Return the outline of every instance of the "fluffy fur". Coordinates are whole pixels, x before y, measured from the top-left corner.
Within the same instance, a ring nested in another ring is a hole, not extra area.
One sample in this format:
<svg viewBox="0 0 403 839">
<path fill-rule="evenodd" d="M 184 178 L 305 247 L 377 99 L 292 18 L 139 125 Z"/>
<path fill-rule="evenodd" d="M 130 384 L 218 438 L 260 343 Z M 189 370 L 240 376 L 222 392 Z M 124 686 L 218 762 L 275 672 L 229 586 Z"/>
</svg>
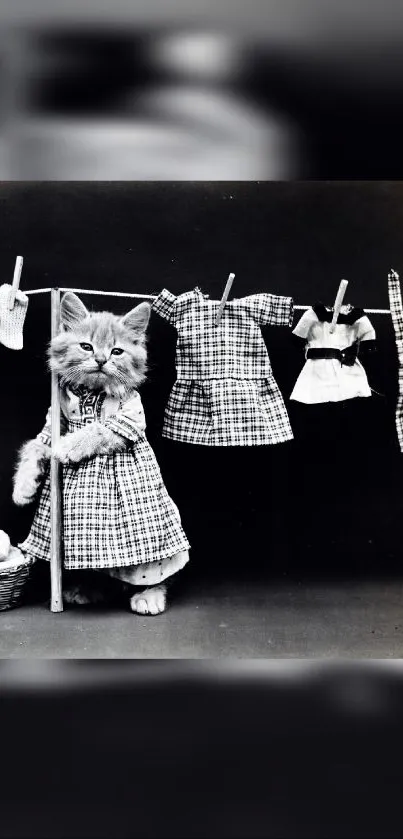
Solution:
<svg viewBox="0 0 403 839">
<path fill-rule="evenodd" d="M 62 332 L 52 340 L 48 350 L 49 368 L 58 374 L 61 386 L 83 386 L 93 391 L 102 390 L 109 395 L 123 398 L 145 381 L 147 357 L 145 335 L 151 311 L 149 304 L 141 303 L 121 318 L 107 312 L 89 312 L 76 294 L 68 291 L 61 300 L 61 318 Z M 123 437 L 119 436 L 98 421 L 79 430 L 62 436 L 54 455 L 63 463 L 77 463 L 97 455 L 105 455 L 124 450 L 127 444 Z M 20 506 L 30 503 L 35 497 L 50 456 L 50 447 L 36 439 L 27 442 L 21 449 L 14 477 L 13 501 Z M 166 608 L 166 584 L 160 584 L 149 588 L 131 598 L 130 604 L 132 610 L 141 614 L 158 614 Z M 68 602 L 83 603 L 85 597 L 77 590 L 66 595 Z"/>
<path fill-rule="evenodd" d="M 118 317 L 108 312 L 100 312 L 90 313 L 79 298 L 73 292 L 67 292 L 61 300 L 61 319 L 63 330 L 50 344 L 48 355 L 50 368 L 59 375 L 61 386 L 71 385 L 76 387 L 82 385 L 92 390 L 103 390 L 109 395 L 122 397 L 145 381 L 147 356 L 145 342 L 145 333 L 150 315 L 150 305 L 146 303 L 140 304 L 123 317 Z M 119 354 L 114 353 L 115 349 L 122 350 Z M 92 349 L 83 349 L 84 344 Z"/>
<path fill-rule="evenodd" d="M 35 497 L 50 458 L 50 447 L 46 445 L 37 439 L 33 439 L 25 443 L 20 450 L 14 475 L 13 488 L 13 500 L 16 505 L 23 506 L 33 501 Z"/>
<path fill-rule="evenodd" d="M 166 610 L 167 587 L 167 583 L 163 583 L 148 588 L 141 592 L 133 595 L 130 600 L 130 604 L 131 610 L 139 614 L 146 615 L 156 615 L 161 613 Z"/>
</svg>

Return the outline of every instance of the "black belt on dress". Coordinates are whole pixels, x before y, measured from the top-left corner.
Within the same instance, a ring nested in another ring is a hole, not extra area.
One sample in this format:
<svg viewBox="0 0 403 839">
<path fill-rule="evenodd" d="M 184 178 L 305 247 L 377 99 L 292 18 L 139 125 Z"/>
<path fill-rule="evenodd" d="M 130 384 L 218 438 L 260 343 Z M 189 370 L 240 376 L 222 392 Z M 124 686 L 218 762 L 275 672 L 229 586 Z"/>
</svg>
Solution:
<svg viewBox="0 0 403 839">
<path fill-rule="evenodd" d="M 334 359 L 339 360 L 342 365 L 349 366 L 353 366 L 357 358 L 358 352 L 357 344 L 353 344 L 353 345 L 343 350 L 339 350 L 334 348 L 309 348 L 306 353 L 306 358 L 314 360 L 325 359 Z"/>
</svg>

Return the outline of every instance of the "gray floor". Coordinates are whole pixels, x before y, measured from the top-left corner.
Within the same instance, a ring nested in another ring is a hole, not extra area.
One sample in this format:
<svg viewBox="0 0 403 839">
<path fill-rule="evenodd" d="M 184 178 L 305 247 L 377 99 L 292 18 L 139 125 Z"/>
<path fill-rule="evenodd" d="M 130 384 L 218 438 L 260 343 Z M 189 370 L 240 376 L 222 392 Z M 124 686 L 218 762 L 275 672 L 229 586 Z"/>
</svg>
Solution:
<svg viewBox="0 0 403 839">
<path fill-rule="evenodd" d="M 310 582 L 221 583 L 214 585 L 191 582 L 174 598 L 167 612 L 161 616 L 144 618 L 118 608 L 70 607 L 60 614 L 51 614 L 46 604 L 27 605 L 0 614 L 0 657 L 5 658 L 47 657 L 52 658 L 212 658 L 220 657 L 285 658 L 305 657 L 310 658 L 332 657 L 353 658 L 403 658 L 403 580 L 366 581 Z"/>
</svg>

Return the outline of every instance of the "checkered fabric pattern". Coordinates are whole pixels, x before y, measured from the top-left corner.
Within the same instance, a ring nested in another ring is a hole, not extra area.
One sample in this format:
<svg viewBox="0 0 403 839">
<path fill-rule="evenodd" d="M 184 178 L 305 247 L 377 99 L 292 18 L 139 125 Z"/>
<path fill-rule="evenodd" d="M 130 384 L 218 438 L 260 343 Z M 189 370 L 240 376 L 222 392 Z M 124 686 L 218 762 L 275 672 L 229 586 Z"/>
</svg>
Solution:
<svg viewBox="0 0 403 839">
<path fill-rule="evenodd" d="M 395 415 L 396 427 L 400 449 L 403 453 L 403 310 L 401 290 L 399 277 L 393 270 L 388 277 L 388 289 L 389 299 L 392 321 L 394 329 L 398 356 L 398 396 Z"/>
<path fill-rule="evenodd" d="M 153 309 L 177 329 L 178 335 L 176 353 L 177 380 L 173 387 L 165 410 L 163 436 L 177 441 L 212 446 L 245 446 L 275 444 L 292 439 L 293 435 L 284 401 L 274 377 L 260 327 L 267 325 L 291 327 L 293 319 L 293 302 L 291 298 L 264 293 L 230 301 L 226 304 L 219 325 L 214 324 L 220 302 L 210 301 L 197 289 L 176 297 L 164 288 L 153 303 Z"/>
<path fill-rule="evenodd" d="M 63 466 L 63 508 L 64 566 L 68 569 L 107 569 L 159 562 L 189 548 L 189 544 L 181 526 L 176 506 L 168 495 L 154 454 L 147 440 L 134 421 L 122 409 L 104 423 L 129 441 L 128 449 L 110 456 L 99 456 L 79 464 Z M 19 547 L 33 558 L 50 559 L 50 478 L 48 474 L 45 478 L 34 520 L 28 537 Z M 74 431 L 88 423 L 88 400 L 81 399 L 81 420 L 68 421 L 68 431 Z M 93 422 L 97 417 L 97 405 L 93 403 Z"/>
</svg>

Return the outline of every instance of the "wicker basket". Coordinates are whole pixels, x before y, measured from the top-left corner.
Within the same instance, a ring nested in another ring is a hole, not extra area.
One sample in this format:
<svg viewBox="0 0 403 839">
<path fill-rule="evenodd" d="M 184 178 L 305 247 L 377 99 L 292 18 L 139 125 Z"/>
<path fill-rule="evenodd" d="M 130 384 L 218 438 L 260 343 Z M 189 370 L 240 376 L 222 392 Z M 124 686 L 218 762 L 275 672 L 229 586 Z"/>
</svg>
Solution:
<svg viewBox="0 0 403 839">
<path fill-rule="evenodd" d="M 28 580 L 34 560 L 26 557 L 16 548 L 11 548 L 9 555 L 6 560 L 0 562 L 0 611 L 6 610 L 18 606 L 22 598 L 25 585 Z"/>
</svg>

